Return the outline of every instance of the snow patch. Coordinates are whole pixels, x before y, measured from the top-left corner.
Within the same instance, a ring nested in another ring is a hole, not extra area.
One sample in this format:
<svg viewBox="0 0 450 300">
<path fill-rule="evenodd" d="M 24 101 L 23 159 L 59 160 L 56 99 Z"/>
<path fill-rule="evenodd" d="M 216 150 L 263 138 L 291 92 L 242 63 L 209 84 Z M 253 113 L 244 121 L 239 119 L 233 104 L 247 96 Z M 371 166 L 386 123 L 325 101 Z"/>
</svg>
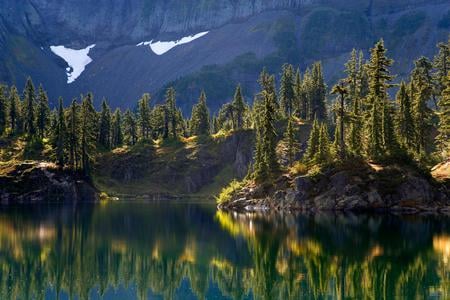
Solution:
<svg viewBox="0 0 450 300">
<path fill-rule="evenodd" d="M 92 62 L 92 59 L 88 55 L 91 49 L 97 45 L 93 44 L 83 49 L 78 50 L 67 48 L 63 46 L 50 46 L 50 50 L 56 55 L 62 58 L 66 61 L 69 66 L 66 69 L 66 73 L 68 78 L 67 83 L 69 84 L 75 81 L 81 74 L 85 69 L 88 64 Z"/>
<path fill-rule="evenodd" d="M 176 41 L 157 41 L 153 42 L 153 40 L 149 41 L 142 42 L 136 45 L 137 46 L 149 46 L 152 51 L 156 54 L 158 55 L 162 55 L 169 51 L 173 48 L 177 46 L 189 43 L 195 40 L 204 36 L 210 32 L 208 31 L 204 32 L 202 32 L 197 34 L 185 37 L 182 38 Z"/>
</svg>

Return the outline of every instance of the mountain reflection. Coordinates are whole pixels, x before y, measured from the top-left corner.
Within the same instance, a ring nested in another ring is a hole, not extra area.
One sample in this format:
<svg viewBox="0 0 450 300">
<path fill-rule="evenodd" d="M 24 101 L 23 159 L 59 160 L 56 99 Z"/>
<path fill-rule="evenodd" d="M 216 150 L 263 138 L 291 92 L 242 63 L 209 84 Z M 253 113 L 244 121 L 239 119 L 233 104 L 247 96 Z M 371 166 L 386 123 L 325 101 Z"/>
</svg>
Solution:
<svg viewBox="0 0 450 300">
<path fill-rule="evenodd" d="M 366 216 L 321 214 L 312 215 L 244 214 L 217 212 L 212 205 L 177 204 L 110 203 L 105 205 L 81 207 L 46 207 L 34 206 L 28 209 L 3 209 L 0 213 L 0 299 L 65 299 L 69 298 L 90 299 L 146 299 L 150 298 L 179 299 L 229 298 L 238 299 L 343 299 L 450 298 L 450 219 L 443 217 Z"/>
</svg>

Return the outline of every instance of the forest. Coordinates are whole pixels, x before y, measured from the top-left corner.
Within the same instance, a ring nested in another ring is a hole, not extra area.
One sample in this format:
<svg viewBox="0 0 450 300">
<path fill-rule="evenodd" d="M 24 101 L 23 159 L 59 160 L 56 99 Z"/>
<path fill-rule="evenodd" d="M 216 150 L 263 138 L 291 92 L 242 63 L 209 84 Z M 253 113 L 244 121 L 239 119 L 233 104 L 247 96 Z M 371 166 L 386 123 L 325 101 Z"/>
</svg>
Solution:
<svg viewBox="0 0 450 300">
<path fill-rule="evenodd" d="M 163 102 L 152 101 L 150 94 L 143 94 L 133 109 L 111 111 L 106 99 L 102 100 L 99 112 L 94 105 L 94 95 L 87 93 L 65 106 L 62 97 L 52 110 L 44 87 L 40 86 L 36 89 L 30 77 L 27 82 L 21 95 L 15 86 L 0 86 L 0 139 L 3 147 L 21 140 L 26 158 L 32 159 L 44 153 L 44 160 L 53 162 L 58 166 L 89 178 L 98 156 L 117 148 L 153 143 L 157 140 L 182 140 L 194 136 L 230 135 L 237 131 L 248 129 L 254 130 L 256 138 L 253 163 L 246 178 L 255 182 L 270 182 L 287 170 L 310 169 L 348 160 L 360 159 L 378 162 L 394 161 L 417 165 L 428 170 L 436 163 L 448 159 L 450 151 L 450 42 L 437 44 L 438 51 L 434 58 L 421 57 L 416 60 L 409 77 L 400 80 L 390 72 L 394 62 L 390 57 L 382 39 L 371 48 L 369 57 L 365 58 L 362 51 L 353 50 L 345 66 L 345 77 L 329 89 L 326 85 L 321 64 L 317 62 L 303 71 L 290 64 L 284 65 L 279 76 L 262 71 L 258 80 L 261 90 L 250 102 L 243 98 L 239 84 L 231 101 L 214 114 L 209 111 L 205 92 L 201 92 L 198 103 L 193 106 L 191 117 L 185 117 L 177 105 L 177 94 L 173 88 L 168 88 Z M 295 133 L 301 124 L 310 124 L 311 128 L 307 145 L 298 145 Z M 280 164 L 277 146 L 281 139 L 286 147 L 288 164 Z M 285 132 L 282 137 L 275 132 L 279 123 L 284 123 Z"/>
</svg>

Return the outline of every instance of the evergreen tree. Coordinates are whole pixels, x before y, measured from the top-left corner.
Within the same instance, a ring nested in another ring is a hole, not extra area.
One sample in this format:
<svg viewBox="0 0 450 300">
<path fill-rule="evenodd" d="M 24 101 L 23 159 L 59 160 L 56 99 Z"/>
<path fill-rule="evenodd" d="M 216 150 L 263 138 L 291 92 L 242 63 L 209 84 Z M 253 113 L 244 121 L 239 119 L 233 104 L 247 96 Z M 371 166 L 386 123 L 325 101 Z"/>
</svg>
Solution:
<svg viewBox="0 0 450 300">
<path fill-rule="evenodd" d="M 437 97 L 441 96 L 443 91 L 445 88 L 447 75 L 450 70 L 450 36 L 447 43 L 440 43 L 437 45 L 439 49 L 438 54 L 434 57 L 433 64 L 435 71 L 433 75 L 434 85 L 434 93 Z"/>
<path fill-rule="evenodd" d="M 111 145 L 111 111 L 105 99 L 103 99 L 101 107 L 100 119 L 99 130 L 99 144 L 103 146 L 104 148 L 109 149 Z"/>
<path fill-rule="evenodd" d="M 196 135 L 209 135 L 210 131 L 209 111 L 206 102 L 206 95 L 204 91 L 202 91 L 199 100 L 197 104 L 193 106 L 190 127 L 191 134 Z"/>
<path fill-rule="evenodd" d="M 124 122 L 124 131 L 128 146 L 129 145 L 135 145 L 137 141 L 138 137 L 137 130 L 137 122 L 135 117 L 133 113 L 128 109 L 125 113 Z"/>
<path fill-rule="evenodd" d="M 315 156 L 318 151 L 320 134 L 320 127 L 319 123 L 317 119 L 315 119 L 312 126 L 309 137 L 308 142 L 308 146 L 305 155 L 306 160 L 311 161 L 313 160 Z"/>
<path fill-rule="evenodd" d="M 447 78 L 446 87 L 443 91 L 439 103 L 439 107 L 440 109 L 438 113 L 439 119 L 438 131 L 439 133 L 437 137 L 437 141 L 438 147 L 445 160 L 450 157 L 450 72 Z"/>
<path fill-rule="evenodd" d="M 56 161 L 58 166 L 63 167 L 65 163 L 65 153 L 66 131 L 66 127 L 64 111 L 62 98 L 59 98 L 57 115 L 57 119 L 55 137 L 55 145 Z"/>
<path fill-rule="evenodd" d="M 393 118 L 393 110 L 392 105 L 390 101 L 384 101 L 382 104 L 382 137 L 383 147 L 385 154 L 390 155 L 395 154 L 398 149 L 398 144 L 395 133 Z"/>
<path fill-rule="evenodd" d="M 295 98 L 294 87 L 294 71 L 292 65 L 288 64 L 284 64 L 282 70 L 282 75 L 281 79 L 279 96 L 281 108 L 282 112 L 284 116 L 289 117 L 293 114 Z"/>
<path fill-rule="evenodd" d="M 12 136 L 13 135 L 21 131 L 22 126 L 21 115 L 21 101 L 16 87 L 12 86 L 10 90 L 9 97 L 9 119 L 11 131 Z"/>
<path fill-rule="evenodd" d="M 294 86 L 295 102 L 295 106 L 297 109 L 298 116 L 302 119 L 306 121 L 308 109 L 306 93 L 305 93 L 301 76 L 300 71 L 301 70 L 297 70 L 294 82 Z"/>
<path fill-rule="evenodd" d="M 24 128 L 29 138 L 33 137 L 36 132 L 35 121 L 35 89 L 31 78 L 28 78 L 25 86 L 24 93 Z"/>
<path fill-rule="evenodd" d="M 350 127 L 349 129 L 348 146 L 349 150 L 353 155 L 358 157 L 362 155 L 363 148 L 362 139 L 362 132 L 363 126 L 361 110 L 361 104 L 360 106 L 361 101 L 359 98 L 355 98 L 352 105 L 353 105 L 352 110 Z"/>
<path fill-rule="evenodd" d="M 346 157 L 345 134 L 345 117 L 346 119 L 345 112 L 345 100 L 348 93 L 349 93 L 347 88 L 344 83 L 344 82 L 339 83 L 341 84 L 335 85 L 332 89 L 332 94 L 339 94 L 339 102 L 338 115 L 339 125 L 338 123 L 339 129 L 338 133 L 339 135 L 339 149 L 338 153 L 340 158 L 343 159 Z M 356 89 L 356 87 L 353 88 Z"/>
<path fill-rule="evenodd" d="M 80 127 L 80 123 L 79 106 L 76 99 L 74 99 L 71 104 L 68 111 L 67 123 L 68 131 L 67 129 L 68 135 L 67 139 L 68 141 L 68 154 L 69 158 L 68 159 L 69 167 L 73 170 L 78 169 L 80 161 L 79 153 L 80 145 L 79 146 L 80 140 L 79 135 Z"/>
<path fill-rule="evenodd" d="M 349 60 L 345 65 L 345 72 L 347 75 L 347 77 L 345 81 L 348 83 L 348 94 L 351 100 L 354 101 L 354 99 L 359 98 L 358 91 L 359 93 L 359 68 L 358 55 L 356 49 L 353 49 Z"/>
<path fill-rule="evenodd" d="M 260 84 L 261 88 L 262 91 L 266 91 L 266 93 L 274 95 L 271 98 L 272 103 L 271 104 L 275 109 L 277 112 L 279 109 L 279 104 L 276 95 L 276 91 L 275 76 L 268 73 L 265 68 L 264 68 L 259 77 L 258 82 Z M 262 92 L 259 96 L 263 99 Z"/>
<path fill-rule="evenodd" d="M 138 106 L 138 122 L 140 127 L 141 133 L 142 138 L 147 140 L 150 139 L 151 135 L 150 114 L 150 105 L 149 107 L 150 95 L 146 92 L 139 101 Z"/>
<path fill-rule="evenodd" d="M 392 65 L 393 61 L 386 57 L 386 49 L 383 40 L 380 40 L 371 50 L 371 57 L 368 66 L 369 87 L 368 102 L 368 114 L 367 118 L 368 122 L 366 127 L 367 133 L 367 147 L 366 151 L 369 157 L 373 159 L 379 158 L 385 156 L 383 145 L 383 141 L 386 140 L 383 135 L 389 133 L 382 128 L 384 123 L 387 127 L 388 121 L 382 116 L 388 117 L 387 113 L 380 116 L 380 112 L 386 112 L 388 107 L 384 105 L 388 98 L 387 89 L 392 86 L 390 83 L 393 78 L 389 73 L 389 67 Z"/>
<path fill-rule="evenodd" d="M 48 101 L 48 97 L 41 84 L 38 89 L 38 99 L 37 120 L 37 127 L 38 135 L 41 139 L 44 138 L 45 133 L 48 125 L 50 111 Z"/>
<path fill-rule="evenodd" d="M 314 159 L 315 162 L 321 164 L 321 163 L 325 163 L 329 161 L 331 156 L 330 153 L 330 141 L 328 132 L 328 128 L 325 122 L 320 127 L 319 139 L 318 148 L 315 156 Z"/>
<path fill-rule="evenodd" d="M 314 88 L 314 84 L 310 69 L 308 68 L 305 72 L 303 79 L 302 90 L 303 88 L 304 104 L 305 110 L 304 115 L 305 113 L 305 119 L 310 121 L 316 119 L 315 112 L 313 108 Z"/>
<path fill-rule="evenodd" d="M 320 62 L 315 62 L 317 63 L 313 64 L 311 75 L 312 75 L 312 81 L 313 87 L 311 103 L 312 115 L 313 117 L 317 117 L 320 120 L 325 120 L 327 116 L 326 105 L 326 87 L 322 71 L 322 66 Z"/>
<path fill-rule="evenodd" d="M 112 143 L 113 147 L 118 147 L 122 145 L 123 143 L 122 122 L 122 115 L 121 110 L 117 108 L 114 113 L 113 115 L 112 122 Z"/>
<path fill-rule="evenodd" d="M 234 128 L 235 130 L 239 130 L 243 128 L 244 126 L 244 117 L 247 106 L 243 98 L 241 91 L 241 87 L 242 86 L 238 85 L 235 92 L 234 97 L 232 104 L 233 109 L 234 113 L 235 122 L 234 123 Z"/>
<path fill-rule="evenodd" d="M 170 130 L 173 138 L 177 138 L 178 119 L 176 103 L 176 92 L 174 88 L 169 88 L 166 93 L 166 109 L 167 107 L 166 114 L 166 122 L 170 123 Z"/>
<path fill-rule="evenodd" d="M 405 82 L 401 82 L 399 90 L 396 96 L 397 106 L 398 107 L 396 117 L 396 129 L 398 140 L 402 146 L 406 149 L 412 149 L 414 142 L 414 138 L 415 134 L 414 129 L 414 123 L 412 113 L 411 100 Z"/>
<path fill-rule="evenodd" d="M 81 168 L 85 176 L 89 177 L 91 174 L 94 157 L 96 150 L 96 137 L 97 135 L 96 130 L 97 118 L 97 114 L 94 108 L 93 103 L 92 94 L 88 94 L 83 100 L 81 106 L 81 123 L 80 134 Z"/>
<path fill-rule="evenodd" d="M 5 92 L 5 86 L 1 85 L 0 85 L 0 137 L 5 133 L 7 125 L 7 102 Z"/>
<path fill-rule="evenodd" d="M 285 138 L 287 146 L 287 150 L 288 160 L 289 166 L 292 166 L 294 160 L 295 152 L 295 137 L 293 125 L 293 120 L 292 118 L 293 117 L 289 118 L 285 134 Z"/>
</svg>

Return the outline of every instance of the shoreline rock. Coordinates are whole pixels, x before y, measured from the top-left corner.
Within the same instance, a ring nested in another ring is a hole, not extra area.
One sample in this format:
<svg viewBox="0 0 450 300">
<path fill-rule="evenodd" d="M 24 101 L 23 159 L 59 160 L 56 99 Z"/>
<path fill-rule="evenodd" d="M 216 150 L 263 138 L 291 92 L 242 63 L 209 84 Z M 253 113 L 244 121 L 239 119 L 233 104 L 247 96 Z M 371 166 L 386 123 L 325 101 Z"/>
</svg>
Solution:
<svg viewBox="0 0 450 300">
<path fill-rule="evenodd" d="M 394 165 L 390 166 L 376 166 L 368 164 L 354 167 L 326 169 L 322 174 L 314 176 L 298 176 L 294 178 L 285 175 L 281 177 L 271 186 L 246 186 L 241 190 L 228 202 L 218 205 L 218 209 L 224 210 L 254 212 L 263 210 L 316 212 L 323 211 L 386 212 L 411 213 L 419 213 L 428 212 L 450 214 L 450 190 L 448 184 L 440 183 L 429 177 L 411 168 Z"/>
</svg>

